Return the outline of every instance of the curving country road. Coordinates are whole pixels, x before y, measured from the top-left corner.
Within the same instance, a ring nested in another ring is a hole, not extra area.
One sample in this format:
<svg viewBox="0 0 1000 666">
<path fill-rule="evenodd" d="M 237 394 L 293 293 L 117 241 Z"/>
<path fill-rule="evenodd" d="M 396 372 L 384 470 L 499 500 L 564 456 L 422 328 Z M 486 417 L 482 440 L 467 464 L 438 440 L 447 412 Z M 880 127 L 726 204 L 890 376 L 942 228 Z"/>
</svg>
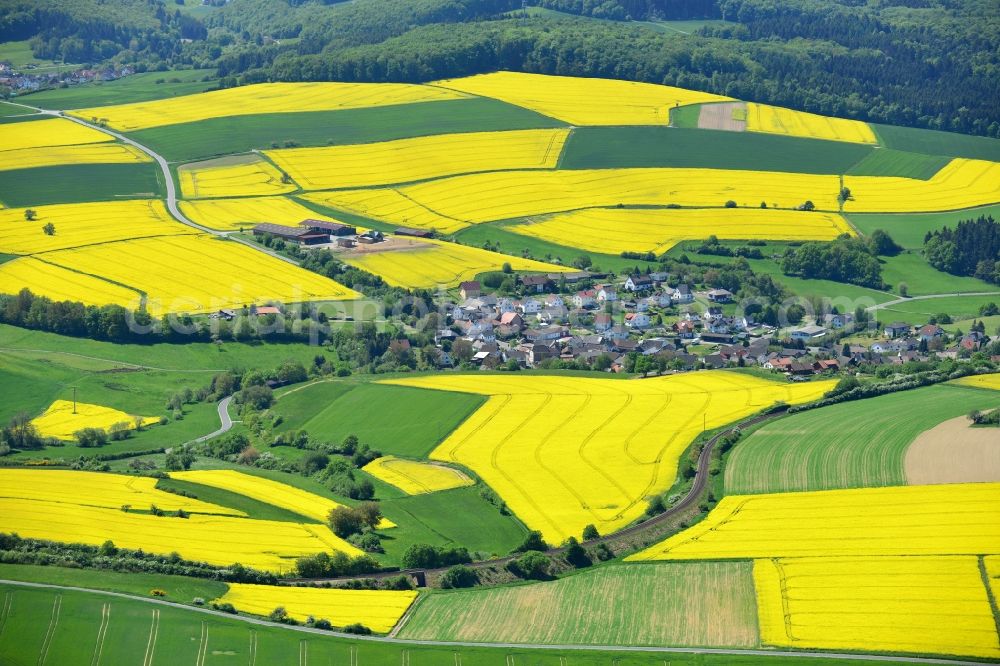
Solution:
<svg viewBox="0 0 1000 666">
<path fill-rule="evenodd" d="M 995 296 L 1000 297 L 1000 291 L 991 291 L 989 292 L 969 292 L 947 293 L 923 295 L 910 297 L 902 297 L 866 308 L 866 311 L 874 311 L 886 308 L 890 306 L 906 302 L 935 299 L 943 298 L 960 297 L 991 296 Z"/>
<path fill-rule="evenodd" d="M 233 422 L 228 412 L 228 408 L 234 396 L 227 396 L 218 403 L 217 409 L 220 422 L 220 427 L 216 430 L 210 433 L 192 440 L 193 443 L 200 443 L 218 436 L 227 432 L 232 428 Z"/>
<path fill-rule="evenodd" d="M 807 659 L 839 659 L 918 664 L 930 666 L 980 666 L 982 662 L 950 659 L 808 651 L 789 651 L 756 649 L 696 648 L 641 646 L 637 647 L 616 645 L 570 645 L 558 644 L 546 645 L 515 643 L 485 643 L 454 641 L 432 641 L 352 634 L 300 626 L 280 624 L 257 618 L 230 614 L 201 607 L 183 605 L 164 600 L 136 596 L 123 593 L 59 585 L 0 579 L 0 585 L 5 585 L 89 593 L 166 606 L 243 622 L 250 624 L 355 641 L 378 642 L 403 646 L 485 648 L 510 649 L 536 651 L 570 651 L 666 654 L 683 654 L 784 657 L 800 660 Z"/>
</svg>

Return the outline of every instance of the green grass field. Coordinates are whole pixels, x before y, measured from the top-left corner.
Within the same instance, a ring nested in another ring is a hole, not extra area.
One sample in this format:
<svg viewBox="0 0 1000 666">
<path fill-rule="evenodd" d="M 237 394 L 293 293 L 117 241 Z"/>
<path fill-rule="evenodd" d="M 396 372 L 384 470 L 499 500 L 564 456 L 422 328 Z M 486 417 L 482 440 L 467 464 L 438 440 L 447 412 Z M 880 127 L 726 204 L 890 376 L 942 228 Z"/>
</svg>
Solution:
<svg viewBox="0 0 1000 666">
<path fill-rule="evenodd" d="M 22 207 L 46 204 L 120 200 L 130 198 L 154 198 L 163 195 L 162 173 L 154 163 L 139 164 L 88 164 L 64 165 L 0 171 L 0 201 L 8 207 Z"/>
<path fill-rule="evenodd" d="M 110 571 L 105 570 L 17 564 L 0 564 L 0 579 L 4 579 L 43 583 L 117 592 L 149 597 L 151 589 L 160 589 L 167 593 L 165 599 L 179 603 L 189 603 L 197 596 L 209 601 L 224 595 L 229 588 L 224 582 L 176 575 Z"/>
<path fill-rule="evenodd" d="M 957 386 L 932 386 L 859 401 L 847 402 L 799 413 L 765 424 L 740 441 L 732 451 L 725 469 L 725 489 L 728 494 L 744 494 L 901 485 L 906 485 L 904 462 L 907 447 L 922 432 L 946 420 L 965 414 L 974 409 L 984 409 L 1000 406 L 1000 396 L 985 391 Z"/>
<path fill-rule="evenodd" d="M 497 508 L 479 496 L 479 486 L 473 486 L 408 497 L 382 500 L 380 504 L 384 515 L 397 524 L 396 528 L 381 531 L 382 545 L 386 553 L 377 557 L 381 562 L 398 565 L 403 552 L 412 544 L 421 543 L 442 546 L 464 546 L 472 552 L 479 552 L 491 555 L 505 555 L 522 542 L 527 535 L 527 529 L 514 517 L 501 515 Z"/>
<path fill-rule="evenodd" d="M 17 105 L 4 102 L 0 102 L 0 117 L 15 117 L 33 113 L 31 110 Z"/>
<path fill-rule="evenodd" d="M 7 666 L 36 666 L 41 663 L 74 666 L 144 663 L 149 666 L 248 664 L 252 666 L 304 666 L 320 664 L 450 666 L 661 666 L 666 659 L 670 666 L 788 666 L 793 662 L 788 657 L 747 655 L 685 654 L 653 655 L 643 652 L 558 649 L 524 649 L 440 646 L 369 641 L 300 632 L 286 627 L 254 625 L 224 615 L 93 592 L 34 589 L 0 583 L 0 605 L 9 608 L 0 621 L 0 660 Z M 809 658 L 812 666 L 861 666 L 870 662 L 847 659 Z M 900 666 L 900 662 L 885 662 L 886 666 Z"/>
<path fill-rule="evenodd" d="M 874 131 L 887 148 L 924 154 L 1000 161 L 1000 140 L 990 138 L 924 129 L 875 124 L 871 124 Z"/>
<path fill-rule="evenodd" d="M 922 154 L 889 149 L 881 148 L 872 151 L 860 161 L 852 166 L 846 173 L 851 175 L 864 176 L 896 176 L 928 180 L 950 161 L 949 157 Z"/>
<path fill-rule="evenodd" d="M 273 410 L 285 417 L 281 430 L 302 428 L 321 440 L 338 443 L 351 434 L 357 435 L 361 442 L 385 453 L 417 458 L 424 457 L 468 416 L 485 401 L 482 396 L 370 383 L 346 383 L 342 381 L 330 381 L 296 388 L 281 394 Z"/>
<path fill-rule="evenodd" d="M 282 146 L 287 140 L 303 146 L 316 146 L 373 142 L 444 133 L 559 127 L 564 124 L 532 111 L 487 98 L 472 98 L 347 110 L 267 114 L 214 119 L 142 130 L 129 134 L 132 138 L 152 148 L 171 161 L 186 161 L 219 155 L 271 148 L 273 143 Z"/>
<path fill-rule="evenodd" d="M 935 269 L 916 251 L 907 251 L 893 257 L 881 257 L 883 281 L 892 286 L 894 292 L 899 293 L 899 284 L 906 283 L 909 296 L 944 293 L 979 292 L 998 291 L 998 286 L 970 277 L 952 275 Z"/>
<path fill-rule="evenodd" d="M 156 484 L 157 488 L 170 491 L 180 491 L 187 495 L 209 503 L 242 511 L 250 518 L 260 520 L 269 520 L 302 523 L 316 521 L 286 509 L 233 492 L 197 483 L 175 479 L 159 479 Z"/>
<path fill-rule="evenodd" d="M 979 308 L 989 303 L 995 303 L 1000 305 L 1000 289 L 994 288 L 998 293 L 990 296 L 953 296 L 929 299 L 912 300 L 903 302 L 878 310 L 878 319 L 883 322 L 900 321 L 923 325 L 930 317 L 942 314 L 947 314 L 954 320 L 959 321 L 964 320 L 979 319 Z M 963 329 L 968 330 L 968 325 L 964 325 Z"/>
<path fill-rule="evenodd" d="M 22 96 L 19 101 L 42 108 L 63 110 L 147 101 L 201 92 L 215 88 L 217 84 L 214 70 L 178 70 L 167 72 L 151 72 L 135 74 L 115 81 L 89 83 L 62 89 L 47 90 Z"/>
<path fill-rule="evenodd" d="M 701 105 L 689 105 L 669 110 L 670 123 L 672 127 L 681 128 L 697 128 L 700 114 Z"/>
<path fill-rule="evenodd" d="M 544 644 L 600 644 L 754 647 L 760 644 L 750 562 L 702 562 L 604 566 L 555 581 L 510 587 L 435 593 L 420 603 L 399 634 L 414 639 L 489 642 L 517 641 Z"/>
<path fill-rule="evenodd" d="M 864 214 L 851 214 L 847 216 L 853 225 L 866 235 L 877 229 L 882 229 L 888 232 L 897 243 L 908 249 L 922 249 L 924 238 L 927 232 L 940 229 L 945 226 L 955 227 L 959 221 L 974 219 L 982 215 L 1000 219 L 1000 204 L 978 208 L 940 213 Z"/>
<path fill-rule="evenodd" d="M 574 129 L 565 147 L 560 163 L 562 169 L 646 167 L 681 167 L 778 171 L 817 174 L 842 174 L 873 151 L 872 147 L 844 142 L 825 141 L 757 133 L 720 131 L 674 127 L 588 127 Z"/>
<path fill-rule="evenodd" d="M 479 247 L 488 241 L 502 252 L 510 255 L 521 256 L 523 251 L 528 251 L 534 259 L 570 265 L 581 256 L 589 257 L 591 261 L 590 271 L 610 271 L 621 274 L 633 271 L 637 267 L 653 266 L 648 262 L 631 259 L 625 259 L 620 256 L 586 251 L 580 249 L 558 244 L 508 231 L 502 224 L 491 223 L 473 225 L 456 233 L 454 238 L 462 244 Z"/>
<path fill-rule="evenodd" d="M 81 65 L 69 64 L 43 59 L 36 58 L 31 49 L 29 40 L 20 40 L 0 43 L 0 61 L 8 61 L 16 69 L 22 69 L 29 65 L 34 67 L 28 71 L 48 74 L 77 68 Z"/>
</svg>

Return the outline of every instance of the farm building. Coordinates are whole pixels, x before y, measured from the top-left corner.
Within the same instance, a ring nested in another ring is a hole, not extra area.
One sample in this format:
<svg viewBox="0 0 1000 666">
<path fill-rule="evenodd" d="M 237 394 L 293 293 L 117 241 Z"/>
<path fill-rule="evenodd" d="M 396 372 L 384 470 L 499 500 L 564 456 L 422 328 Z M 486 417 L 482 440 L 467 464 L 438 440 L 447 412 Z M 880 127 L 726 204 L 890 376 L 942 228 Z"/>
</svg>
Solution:
<svg viewBox="0 0 1000 666">
<path fill-rule="evenodd" d="M 305 227 L 318 232 L 325 232 L 332 236 L 339 237 L 356 235 L 357 231 L 356 227 L 338 222 L 332 222 L 313 219 L 307 219 L 300 222 L 300 227 Z"/>
<path fill-rule="evenodd" d="M 254 236 L 268 236 L 298 243 L 304 245 L 313 245 L 330 243 L 330 233 L 314 230 L 304 226 L 294 227 L 269 223 L 263 223 L 254 226 L 253 231 Z"/>
<path fill-rule="evenodd" d="M 372 244 L 384 241 L 384 235 L 379 230 L 370 230 L 357 236 L 357 242 L 363 244 Z"/>
<path fill-rule="evenodd" d="M 405 227 L 397 227 L 394 233 L 399 236 L 407 236 L 421 238 L 429 238 L 433 237 L 433 233 L 431 230 Z"/>
<path fill-rule="evenodd" d="M 465 281 L 460 284 L 460 292 L 463 299 L 477 298 L 481 293 L 481 284 L 477 281 Z"/>
</svg>

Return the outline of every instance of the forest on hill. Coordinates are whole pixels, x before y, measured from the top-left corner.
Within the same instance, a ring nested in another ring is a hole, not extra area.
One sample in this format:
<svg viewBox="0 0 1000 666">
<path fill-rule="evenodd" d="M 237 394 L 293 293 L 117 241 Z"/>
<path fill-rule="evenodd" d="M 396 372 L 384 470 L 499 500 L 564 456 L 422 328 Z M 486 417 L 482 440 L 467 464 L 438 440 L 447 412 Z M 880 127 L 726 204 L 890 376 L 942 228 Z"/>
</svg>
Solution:
<svg viewBox="0 0 1000 666">
<path fill-rule="evenodd" d="M 29 39 L 37 56 L 83 63 L 110 61 L 134 64 L 138 70 L 215 68 L 225 87 L 267 80 L 425 81 L 503 69 L 553 74 L 608 77 L 674 85 L 821 113 L 870 121 L 1000 137 L 1000 17 L 992 0 L 892 0 L 868 4 L 845 0 L 534 0 L 526 13 L 520 0 L 366 0 L 346 3 L 291 0 L 239 0 L 193 15 L 191 6 L 156 0 L 119 0 L 113 7 L 95 0 L 55 0 L 41 7 L 30 0 L 0 0 L 0 41 Z M 673 20 L 684 20 L 683 29 L 668 29 Z"/>
</svg>

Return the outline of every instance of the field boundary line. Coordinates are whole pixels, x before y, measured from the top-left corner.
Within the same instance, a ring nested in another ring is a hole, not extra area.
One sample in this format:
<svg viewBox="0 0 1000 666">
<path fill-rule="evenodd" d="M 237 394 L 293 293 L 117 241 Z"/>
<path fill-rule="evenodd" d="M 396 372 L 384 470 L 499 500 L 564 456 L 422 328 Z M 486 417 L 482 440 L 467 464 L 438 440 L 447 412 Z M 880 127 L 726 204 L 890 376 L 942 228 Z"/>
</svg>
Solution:
<svg viewBox="0 0 1000 666">
<path fill-rule="evenodd" d="M 984 555 L 980 555 L 977 559 L 980 574 L 991 610 L 998 634 L 1000 634 L 1000 607 L 998 607 L 998 603 L 991 584 L 989 574 L 986 567 Z"/>
<path fill-rule="evenodd" d="M 110 619 L 111 603 L 105 602 L 102 607 L 102 616 L 101 623 L 98 630 L 97 642 L 95 646 L 95 651 L 91 662 L 91 666 L 99 666 L 103 651 L 103 647 Z"/>
<path fill-rule="evenodd" d="M 261 627 L 267 627 L 359 642 L 371 642 L 405 646 L 424 646 L 432 648 L 495 648 L 545 652 L 574 651 L 583 653 L 604 652 L 631 653 L 784 657 L 792 659 L 848 659 L 943 666 L 981 666 L 983 662 L 941 657 L 921 657 L 863 653 L 727 648 L 549 644 L 464 642 L 460 641 L 435 641 L 352 634 L 309 627 L 285 625 L 260 618 L 230 614 L 206 608 L 186 605 L 155 598 L 147 598 L 118 592 L 6 579 L 0 579 L 0 585 L 59 591 L 71 591 L 113 597 L 204 614 L 215 618 L 239 621 Z M 351 646 L 352 652 L 351 666 L 358 666 L 356 646 Z"/>
<path fill-rule="evenodd" d="M 249 657 L 248 666 L 255 666 L 257 647 L 257 631 L 250 629 L 250 638 Z"/>
<path fill-rule="evenodd" d="M 55 598 L 49 624 L 46 631 L 37 663 L 41 666 L 44 664 L 47 658 L 58 622 L 61 610 L 62 594 L 58 594 Z"/>
</svg>

